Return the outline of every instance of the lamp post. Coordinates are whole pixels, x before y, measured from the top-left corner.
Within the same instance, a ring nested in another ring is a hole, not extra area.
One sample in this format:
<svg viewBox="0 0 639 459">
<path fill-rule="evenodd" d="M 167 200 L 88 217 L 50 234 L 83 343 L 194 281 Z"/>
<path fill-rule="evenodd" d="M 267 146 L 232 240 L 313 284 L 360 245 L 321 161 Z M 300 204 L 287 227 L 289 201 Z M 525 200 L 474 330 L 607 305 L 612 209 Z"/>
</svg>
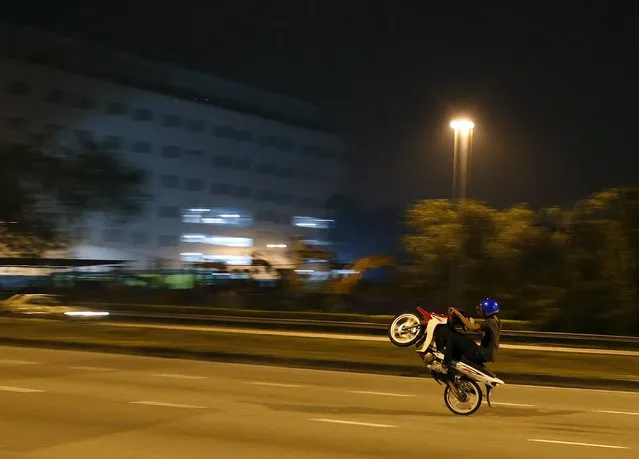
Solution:
<svg viewBox="0 0 639 459">
<path fill-rule="evenodd" d="M 473 130 L 475 126 L 473 122 L 467 119 L 459 119 L 451 121 L 450 126 L 454 131 L 454 156 L 453 179 L 453 204 L 458 211 L 460 202 L 466 199 L 468 179 L 468 166 L 469 158 L 472 147 L 472 142 Z M 461 240 L 459 248 L 456 255 L 456 261 L 451 266 L 450 301 L 451 305 L 460 306 L 462 301 L 461 294 L 461 288 L 463 284 L 464 273 L 463 266 L 464 261 L 463 240 Z"/>
</svg>

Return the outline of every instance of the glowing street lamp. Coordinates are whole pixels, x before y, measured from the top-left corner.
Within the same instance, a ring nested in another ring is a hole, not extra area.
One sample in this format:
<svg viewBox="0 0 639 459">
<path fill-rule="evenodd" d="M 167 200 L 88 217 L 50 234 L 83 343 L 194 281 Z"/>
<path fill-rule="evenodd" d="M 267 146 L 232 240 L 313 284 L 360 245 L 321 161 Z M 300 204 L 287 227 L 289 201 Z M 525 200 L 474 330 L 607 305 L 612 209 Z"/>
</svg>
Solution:
<svg viewBox="0 0 639 459">
<path fill-rule="evenodd" d="M 450 122 L 450 126 L 454 131 L 454 160 L 453 193 L 453 198 L 456 203 L 461 199 L 466 199 L 468 161 L 472 146 L 472 136 L 475 125 L 471 120 L 465 119 L 457 119 Z"/>
<path fill-rule="evenodd" d="M 461 120 L 455 120 L 451 121 L 450 126 L 452 129 L 464 131 L 468 131 L 474 128 L 476 126 L 475 125 L 472 121 L 464 119 L 459 119 Z"/>
<path fill-rule="evenodd" d="M 468 176 L 468 168 L 469 158 L 472 147 L 472 136 L 475 125 L 471 120 L 465 119 L 457 119 L 450 122 L 450 126 L 454 131 L 454 153 L 453 188 L 453 202 L 457 208 L 460 201 L 466 199 Z M 463 249 L 460 245 L 460 250 L 458 251 L 456 263 L 451 264 L 451 273 L 450 298 L 451 304 L 457 306 L 461 305 L 461 287 L 463 283 L 463 266 L 464 258 Z"/>
</svg>

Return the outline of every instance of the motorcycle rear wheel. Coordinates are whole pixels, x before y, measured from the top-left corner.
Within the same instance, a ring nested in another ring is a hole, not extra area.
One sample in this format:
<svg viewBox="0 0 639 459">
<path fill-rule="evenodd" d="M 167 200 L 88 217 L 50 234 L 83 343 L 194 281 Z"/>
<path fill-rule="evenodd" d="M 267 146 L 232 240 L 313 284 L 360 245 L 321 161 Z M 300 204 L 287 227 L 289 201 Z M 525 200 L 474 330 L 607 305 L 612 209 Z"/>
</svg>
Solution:
<svg viewBox="0 0 639 459">
<path fill-rule="evenodd" d="M 411 313 L 406 313 L 396 316 L 390 325 L 388 331 L 388 337 L 392 344 L 398 347 L 408 347 L 418 342 L 422 335 L 424 328 L 418 315 Z"/>
<path fill-rule="evenodd" d="M 468 416 L 476 412 L 481 406 L 483 398 L 483 394 L 481 388 L 475 381 L 465 378 L 456 384 L 458 391 L 462 392 L 466 397 L 466 401 L 460 401 L 455 395 L 451 389 L 447 384 L 444 391 L 444 401 L 448 409 L 453 413 L 457 415 Z M 459 404 L 466 406 L 461 408 L 460 409 Z"/>
</svg>

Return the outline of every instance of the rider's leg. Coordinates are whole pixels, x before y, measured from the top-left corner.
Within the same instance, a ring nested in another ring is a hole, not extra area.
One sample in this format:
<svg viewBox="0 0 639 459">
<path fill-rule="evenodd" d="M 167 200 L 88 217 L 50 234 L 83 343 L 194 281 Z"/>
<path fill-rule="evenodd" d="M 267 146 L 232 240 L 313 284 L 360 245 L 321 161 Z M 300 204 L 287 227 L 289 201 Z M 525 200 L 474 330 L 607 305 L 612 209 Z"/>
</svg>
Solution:
<svg viewBox="0 0 639 459">
<path fill-rule="evenodd" d="M 443 363 L 445 369 L 443 373 L 447 373 L 447 368 L 451 367 L 452 361 L 460 361 L 464 357 L 473 363 L 482 365 L 485 361 L 484 356 L 480 348 L 475 341 L 468 337 L 460 334 L 452 334 L 447 341 L 447 347 Z"/>
<path fill-rule="evenodd" d="M 453 360 L 459 360 L 470 350 L 472 350 L 472 346 L 475 345 L 474 341 L 467 337 L 458 333 L 452 332 L 446 338 L 446 347 L 443 365 L 449 366 Z"/>
</svg>

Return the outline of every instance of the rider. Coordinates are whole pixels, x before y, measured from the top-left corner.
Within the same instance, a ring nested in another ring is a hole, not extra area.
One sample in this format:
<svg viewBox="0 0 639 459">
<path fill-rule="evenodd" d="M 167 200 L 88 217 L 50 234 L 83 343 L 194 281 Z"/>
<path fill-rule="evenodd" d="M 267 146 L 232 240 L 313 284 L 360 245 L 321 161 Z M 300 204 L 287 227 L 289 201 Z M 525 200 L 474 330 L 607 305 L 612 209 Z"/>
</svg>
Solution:
<svg viewBox="0 0 639 459">
<path fill-rule="evenodd" d="M 497 301 L 490 298 L 486 298 L 480 302 L 477 308 L 478 313 L 486 318 L 484 323 L 479 325 L 465 317 L 461 312 L 454 308 L 449 308 L 449 315 L 457 316 L 469 331 L 482 330 L 483 336 L 479 347 L 473 339 L 463 335 L 451 328 L 445 335 L 446 343 L 446 350 L 443 365 L 443 372 L 446 373 L 453 360 L 460 360 L 462 356 L 466 357 L 471 362 L 482 365 L 486 362 L 495 361 L 496 355 L 499 345 L 502 324 L 499 316 L 500 308 Z"/>
</svg>

